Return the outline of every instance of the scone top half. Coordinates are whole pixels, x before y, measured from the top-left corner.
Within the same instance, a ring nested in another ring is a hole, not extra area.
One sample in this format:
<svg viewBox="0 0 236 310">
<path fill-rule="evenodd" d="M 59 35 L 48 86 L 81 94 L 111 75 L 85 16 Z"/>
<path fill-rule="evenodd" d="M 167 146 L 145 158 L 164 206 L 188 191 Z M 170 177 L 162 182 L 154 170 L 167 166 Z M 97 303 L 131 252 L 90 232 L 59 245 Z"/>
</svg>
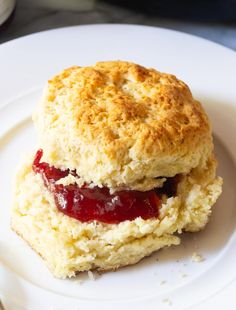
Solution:
<svg viewBox="0 0 236 310">
<path fill-rule="evenodd" d="M 86 183 L 101 186 L 106 186 L 113 190 L 126 189 L 145 191 L 162 185 L 165 177 L 172 177 L 178 174 L 187 174 L 194 168 L 205 169 L 213 156 L 213 147 L 211 129 L 208 119 L 200 103 L 194 99 L 187 85 L 172 75 L 161 73 L 153 69 L 148 69 L 132 63 L 120 61 L 100 62 L 90 67 L 70 67 L 49 81 L 33 117 L 39 136 L 39 145 L 44 151 L 43 160 L 52 165 L 61 169 L 76 170 L 77 175 Z"/>
</svg>

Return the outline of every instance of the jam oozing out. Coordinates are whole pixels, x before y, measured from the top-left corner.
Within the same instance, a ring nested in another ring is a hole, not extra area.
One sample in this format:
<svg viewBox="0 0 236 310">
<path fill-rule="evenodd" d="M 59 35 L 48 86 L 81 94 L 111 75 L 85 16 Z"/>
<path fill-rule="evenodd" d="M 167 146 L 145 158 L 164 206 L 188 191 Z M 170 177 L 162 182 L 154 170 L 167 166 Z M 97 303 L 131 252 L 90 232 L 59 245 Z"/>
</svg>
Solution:
<svg viewBox="0 0 236 310">
<path fill-rule="evenodd" d="M 91 188 L 86 184 L 80 187 L 76 184 L 65 185 L 60 184 L 56 184 L 56 182 L 70 174 L 76 175 L 76 171 L 61 170 L 41 161 L 44 152 L 41 149 L 37 151 L 33 164 L 33 169 L 35 173 L 40 173 L 44 181 L 46 187 L 53 193 L 55 202 L 58 209 L 65 214 L 82 222 L 86 222 L 95 220 L 107 223 L 118 223 L 127 220 L 132 220 L 138 217 L 142 217 L 144 219 L 158 217 L 159 211 L 160 199 L 156 191 L 153 190 L 144 192 L 130 190 L 115 192 L 114 194 L 110 194 L 109 189 L 106 187 L 101 188 L 96 186 Z"/>
</svg>

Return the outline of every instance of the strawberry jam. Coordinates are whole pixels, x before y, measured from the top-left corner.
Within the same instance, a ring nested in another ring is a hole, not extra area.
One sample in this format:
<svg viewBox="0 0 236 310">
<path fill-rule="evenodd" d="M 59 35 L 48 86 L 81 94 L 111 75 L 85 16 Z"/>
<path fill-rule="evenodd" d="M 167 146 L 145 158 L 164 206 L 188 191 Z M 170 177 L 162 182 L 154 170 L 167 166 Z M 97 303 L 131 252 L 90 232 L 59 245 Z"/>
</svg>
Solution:
<svg viewBox="0 0 236 310">
<path fill-rule="evenodd" d="M 138 217 L 145 219 L 156 217 L 158 217 L 160 200 L 156 191 L 154 190 L 143 192 L 131 190 L 124 190 L 110 194 L 109 189 L 106 187 L 101 188 L 96 186 L 92 188 L 85 184 L 80 188 L 77 184 L 63 185 L 55 182 L 71 174 L 76 175 L 75 171 L 64 170 L 64 171 L 49 165 L 48 163 L 40 162 L 44 152 L 40 149 L 36 154 L 33 164 L 33 171 L 36 173 L 40 173 L 44 181 L 44 184 L 53 195 L 57 207 L 61 212 L 82 222 L 86 222 L 95 220 L 106 223 L 119 223 L 126 220 L 132 220 Z"/>
</svg>

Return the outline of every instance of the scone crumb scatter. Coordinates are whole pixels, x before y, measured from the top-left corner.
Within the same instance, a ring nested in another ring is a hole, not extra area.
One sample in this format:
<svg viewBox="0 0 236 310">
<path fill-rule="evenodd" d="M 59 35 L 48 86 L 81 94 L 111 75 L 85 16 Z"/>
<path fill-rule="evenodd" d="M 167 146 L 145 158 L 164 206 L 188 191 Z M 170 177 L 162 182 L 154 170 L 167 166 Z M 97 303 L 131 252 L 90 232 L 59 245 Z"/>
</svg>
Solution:
<svg viewBox="0 0 236 310">
<path fill-rule="evenodd" d="M 193 262 L 202 262 L 206 259 L 202 256 L 203 255 L 195 252 L 192 254 L 192 258 L 191 258 Z"/>
</svg>

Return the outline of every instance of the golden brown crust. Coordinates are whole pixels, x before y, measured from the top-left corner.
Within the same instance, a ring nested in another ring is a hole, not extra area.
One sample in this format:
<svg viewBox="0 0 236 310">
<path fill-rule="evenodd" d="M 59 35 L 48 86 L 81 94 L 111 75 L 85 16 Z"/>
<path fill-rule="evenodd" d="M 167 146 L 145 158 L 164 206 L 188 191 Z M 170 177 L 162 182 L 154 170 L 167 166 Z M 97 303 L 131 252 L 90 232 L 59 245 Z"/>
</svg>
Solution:
<svg viewBox="0 0 236 310">
<path fill-rule="evenodd" d="M 209 121 L 200 103 L 194 100 L 188 86 L 173 75 L 161 73 L 153 69 L 147 69 L 136 64 L 120 61 L 113 61 L 109 62 L 102 62 L 90 67 L 71 67 L 49 81 L 45 94 L 37 111 L 34 118 L 39 132 L 41 146 L 44 150 L 46 159 L 53 165 L 75 169 L 86 181 L 118 188 L 124 184 L 131 188 L 136 188 L 137 183 L 147 182 L 147 180 L 153 183 L 153 179 L 160 176 L 172 176 L 178 173 L 187 173 L 194 167 L 204 164 L 212 152 L 213 148 Z"/>
</svg>

